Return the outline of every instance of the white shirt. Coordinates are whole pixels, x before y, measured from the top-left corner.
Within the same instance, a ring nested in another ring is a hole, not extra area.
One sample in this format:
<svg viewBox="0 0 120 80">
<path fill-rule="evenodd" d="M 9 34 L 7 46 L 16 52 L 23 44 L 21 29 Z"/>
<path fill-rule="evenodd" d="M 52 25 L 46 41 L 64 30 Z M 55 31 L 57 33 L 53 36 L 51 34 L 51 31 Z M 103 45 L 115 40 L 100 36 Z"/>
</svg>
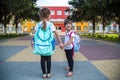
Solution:
<svg viewBox="0 0 120 80">
<path fill-rule="evenodd" d="M 70 40 L 70 33 L 71 33 L 71 36 L 75 37 L 75 33 L 73 32 L 73 30 L 70 31 L 65 34 L 65 40 L 64 40 L 64 44 L 67 43 Z M 73 48 L 73 44 L 72 43 L 63 48 L 67 50 L 69 49 L 72 49 Z M 74 38 L 73 38 L 73 42 L 74 42 Z M 72 32 L 72 33 L 71 32 Z"/>
<path fill-rule="evenodd" d="M 49 21 L 46 21 L 47 27 L 50 23 L 51 25 L 51 27 L 50 27 L 52 31 L 52 32 L 56 30 L 55 26 L 54 25 L 54 24 Z M 43 21 L 42 21 L 38 23 L 37 23 L 35 27 L 35 31 L 37 31 L 39 26 L 40 25 L 41 25 Z"/>
</svg>

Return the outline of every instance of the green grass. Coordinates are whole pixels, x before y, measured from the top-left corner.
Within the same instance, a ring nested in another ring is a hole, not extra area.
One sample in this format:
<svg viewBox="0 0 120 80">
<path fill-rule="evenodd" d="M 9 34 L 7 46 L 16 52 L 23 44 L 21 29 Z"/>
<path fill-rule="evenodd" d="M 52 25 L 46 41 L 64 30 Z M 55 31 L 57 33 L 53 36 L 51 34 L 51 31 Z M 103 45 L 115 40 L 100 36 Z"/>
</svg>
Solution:
<svg viewBox="0 0 120 80">
<path fill-rule="evenodd" d="M 104 34 L 98 34 L 98 33 L 94 35 L 90 34 L 84 34 L 80 36 L 84 36 L 97 39 L 105 40 L 115 42 L 120 42 L 120 40 L 118 38 L 118 34 L 106 34 L 102 35 Z"/>
<path fill-rule="evenodd" d="M 29 34 L 0 34 L 0 40 L 7 39 L 9 39 L 19 37 L 24 36 Z"/>
</svg>

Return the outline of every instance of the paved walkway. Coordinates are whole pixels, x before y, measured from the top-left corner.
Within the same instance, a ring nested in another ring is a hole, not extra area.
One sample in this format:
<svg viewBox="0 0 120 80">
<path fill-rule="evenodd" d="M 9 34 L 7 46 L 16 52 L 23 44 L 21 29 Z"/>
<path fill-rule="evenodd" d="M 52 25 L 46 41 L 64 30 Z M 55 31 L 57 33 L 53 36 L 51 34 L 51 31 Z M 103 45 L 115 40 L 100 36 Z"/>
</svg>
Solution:
<svg viewBox="0 0 120 80">
<path fill-rule="evenodd" d="M 65 55 L 63 50 L 61 49 L 56 45 L 55 53 L 52 57 L 52 77 L 44 80 L 120 80 L 120 44 L 115 44 L 98 40 L 91 39 L 83 37 L 81 37 L 82 41 L 81 42 L 81 47 L 80 52 L 76 53 L 75 52 L 74 61 L 74 75 L 71 77 L 65 77 L 66 72 L 63 68 L 67 66 L 67 63 Z M 43 80 L 41 77 L 42 74 L 40 66 L 40 56 L 34 55 L 32 52 L 33 48 L 32 50 L 30 39 L 31 41 L 32 36 L 25 36 L 27 37 L 22 37 L 8 40 L 0 41 L 0 80 Z"/>
</svg>

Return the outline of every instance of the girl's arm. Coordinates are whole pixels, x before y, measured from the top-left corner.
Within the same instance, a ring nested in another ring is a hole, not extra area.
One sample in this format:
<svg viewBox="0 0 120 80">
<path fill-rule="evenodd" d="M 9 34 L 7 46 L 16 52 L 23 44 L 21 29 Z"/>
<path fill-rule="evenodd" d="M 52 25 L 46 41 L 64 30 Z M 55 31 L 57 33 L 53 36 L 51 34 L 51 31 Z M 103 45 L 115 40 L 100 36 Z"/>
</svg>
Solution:
<svg viewBox="0 0 120 80">
<path fill-rule="evenodd" d="M 57 37 L 59 44 L 63 43 L 62 42 L 60 37 L 57 31 L 54 31 L 56 37 Z"/>
<path fill-rule="evenodd" d="M 68 42 L 64 44 L 63 43 L 63 47 L 67 47 L 66 46 L 71 44 L 73 41 L 74 36 L 71 36 Z"/>
</svg>

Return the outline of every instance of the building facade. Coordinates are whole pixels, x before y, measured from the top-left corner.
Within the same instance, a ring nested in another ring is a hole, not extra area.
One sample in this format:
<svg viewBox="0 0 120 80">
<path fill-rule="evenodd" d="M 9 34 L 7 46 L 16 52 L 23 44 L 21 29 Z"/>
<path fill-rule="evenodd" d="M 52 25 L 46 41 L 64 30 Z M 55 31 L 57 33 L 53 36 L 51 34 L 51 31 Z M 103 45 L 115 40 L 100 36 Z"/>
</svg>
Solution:
<svg viewBox="0 0 120 80">
<path fill-rule="evenodd" d="M 70 15 L 70 12 L 66 12 L 66 10 L 70 7 L 68 6 L 40 6 L 40 10 L 42 8 L 49 8 L 51 12 L 51 16 L 50 20 L 53 24 L 54 22 L 54 24 L 56 28 L 56 30 L 60 31 L 65 32 L 64 24 L 64 20 Z M 74 27 L 72 28 L 76 29 L 74 30 L 82 33 L 91 33 L 93 32 L 92 28 L 93 30 L 93 26 L 91 22 L 81 21 L 79 22 L 74 22 L 73 25 Z M 34 30 L 36 23 L 35 21 L 28 20 L 24 21 L 21 25 L 21 23 L 18 24 L 18 28 L 16 29 L 18 29 L 18 33 L 26 33 L 24 32 L 30 33 Z M 114 22 L 111 22 L 111 24 L 106 26 L 105 29 L 105 33 L 118 33 L 119 31 L 119 25 Z M 13 20 L 15 19 L 11 19 L 10 23 L 8 24 L 6 29 L 7 33 L 15 33 L 15 25 L 13 25 Z M 101 23 L 97 23 L 95 26 L 95 29 L 96 33 L 102 33 L 103 31 L 103 27 Z M 4 28 L 3 24 L 0 24 L 0 34 L 3 33 L 4 33 Z"/>
<path fill-rule="evenodd" d="M 84 21 L 79 21 L 81 22 L 75 22 L 75 30 L 79 32 L 88 32 L 90 30 L 88 29 L 89 23 Z"/>
<path fill-rule="evenodd" d="M 64 32 L 65 30 L 64 25 L 64 21 L 70 14 L 70 12 L 68 12 L 64 11 L 70 7 L 68 6 L 42 6 L 39 8 L 49 8 L 51 12 L 51 17 L 50 21 L 53 22 L 57 30 L 60 31 Z"/>
</svg>

